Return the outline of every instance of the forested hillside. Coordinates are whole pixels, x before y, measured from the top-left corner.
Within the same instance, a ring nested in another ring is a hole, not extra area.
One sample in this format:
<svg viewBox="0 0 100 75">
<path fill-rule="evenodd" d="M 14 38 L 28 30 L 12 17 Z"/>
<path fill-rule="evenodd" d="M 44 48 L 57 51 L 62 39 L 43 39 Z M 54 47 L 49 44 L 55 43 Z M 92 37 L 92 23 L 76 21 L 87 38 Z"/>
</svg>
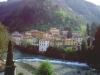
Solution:
<svg viewBox="0 0 100 75">
<path fill-rule="evenodd" d="M 62 6 L 62 8 L 67 9 L 68 8 L 75 13 L 79 15 L 84 17 L 88 22 L 93 23 L 91 22 L 95 22 L 99 24 L 100 24 L 100 6 L 98 6 L 90 2 L 88 2 L 84 0 L 62 0 L 64 1 L 60 0 L 53 0 Z"/>
<path fill-rule="evenodd" d="M 36 29 L 44 31 L 49 29 L 51 27 L 58 27 L 62 25 L 65 30 L 67 26 L 68 27 L 71 27 L 73 31 L 74 30 L 80 32 L 80 34 L 84 34 L 85 32 L 86 27 L 86 23 L 90 22 L 90 23 L 94 21 L 98 23 L 100 19 L 99 15 L 100 15 L 99 12 L 99 7 L 97 7 L 97 6 L 90 3 L 86 2 L 83 0 L 79 1 L 81 0 L 74 0 L 76 1 L 72 0 L 22 0 L 24 1 L 12 2 L 8 2 L 0 3 L 0 20 L 4 25 L 8 27 L 10 31 L 14 31 L 16 30 L 23 31 L 32 29 Z M 92 10 L 92 8 L 91 9 L 91 13 L 90 11 L 88 6 L 88 9 L 87 7 L 88 11 L 85 10 L 88 4 L 90 4 L 89 6 L 92 5 L 90 6 L 94 8 L 96 8 Z M 82 6 L 82 2 L 84 2 L 83 4 Z M 84 9 L 82 8 L 84 5 Z M 92 12 L 93 10 L 94 14 Z M 90 12 L 91 14 L 89 15 Z M 85 13 L 86 11 L 86 15 Z M 97 12 L 98 14 L 96 14 Z"/>
</svg>

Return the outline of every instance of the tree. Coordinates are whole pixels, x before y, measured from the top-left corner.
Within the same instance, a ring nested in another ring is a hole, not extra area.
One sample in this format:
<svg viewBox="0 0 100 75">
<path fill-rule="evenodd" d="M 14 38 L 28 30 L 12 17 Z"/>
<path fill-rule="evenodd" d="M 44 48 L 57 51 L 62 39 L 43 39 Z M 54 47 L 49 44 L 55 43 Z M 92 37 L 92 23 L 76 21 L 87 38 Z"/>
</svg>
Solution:
<svg viewBox="0 0 100 75">
<path fill-rule="evenodd" d="M 87 22 L 87 35 L 90 36 L 89 24 Z"/>
<path fill-rule="evenodd" d="M 82 51 L 87 50 L 88 46 L 87 45 L 87 41 L 83 40 L 82 42 L 81 49 Z"/>
<path fill-rule="evenodd" d="M 72 33 L 71 28 L 69 28 L 67 36 L 67 38 L 72 38 Z"/>
<path fill-rule="evenodd" d="M 6 66 L 5 70 L 5 74 L 3 75 L 15 75 L 14 72 L 15 68 L 13 60 L 13 54 L 12 49 L 13 51 L 12 43 L 13 42 L 9 41 L 7 54 Z"/>
<path fill-rule="evenodd" d="M 90 32 L 91 36 L 95 36 L 95 34 L 97 30 L 97 26 L 95 22 L 93 22 L 90 27 Z"/>
<path fill-rule="evenodd" d="M 50 62 L 48 61 L 44 62 L 41 62 L 41 63 L 37 72 L 36 75 L 54 75 L 54 71 L 52 67 Z"/>
<path fill-rule="evenodd" d="M 6 27 L 3 27 L 5 26 L 0 23 L 0 59 L 4 60 L 3 59 L 5 58 L 8 47 L 9 35 L 8 31 L 7 31 Z"/>
<path fill-rule="evenodd" d="M 100 48 L 100 26 L 99 26 L 95 35 L 94 46 L 95 50 L 99 50 Z"/>
<path fill-rule="evenodd" d="M 71 47 L 67 47 L 66 50 L 67 54 L 68 53 L 74 52 L 73 48 Z"/>
</svg>

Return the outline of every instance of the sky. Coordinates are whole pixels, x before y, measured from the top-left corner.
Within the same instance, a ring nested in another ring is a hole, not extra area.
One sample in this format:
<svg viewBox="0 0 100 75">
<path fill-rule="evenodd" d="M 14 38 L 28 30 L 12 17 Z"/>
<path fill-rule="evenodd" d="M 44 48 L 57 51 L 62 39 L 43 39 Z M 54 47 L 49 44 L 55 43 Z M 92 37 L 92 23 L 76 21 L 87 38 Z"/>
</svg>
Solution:
<svg viewBox="0 0 100 75">
<path fill-rule="evenodd" d="M 91 2 L 97 5 L 100 5 L 100 0 L 85 0 Z"/>
<path fill-rule="evenodd" d="M 4 1 L 8 1 L 6 0 L 0 0 L 0 2 Z"/>
<path fill-rule="evenodd" d="M 100 0 L 85 0 L 91 2 L 97 5 L 100 5 Z M 4 1 L 8 1 L 6 0 L 0 0 L 0 2 Z"/>
</svg>

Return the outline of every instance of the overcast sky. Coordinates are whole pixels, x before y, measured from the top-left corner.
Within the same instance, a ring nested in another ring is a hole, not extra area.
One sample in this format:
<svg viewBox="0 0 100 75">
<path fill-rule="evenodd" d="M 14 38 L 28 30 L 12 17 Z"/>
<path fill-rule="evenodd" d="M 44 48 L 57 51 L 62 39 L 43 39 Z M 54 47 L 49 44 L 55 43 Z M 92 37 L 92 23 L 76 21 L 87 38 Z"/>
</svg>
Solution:
<svg viewBox="0 0 100 75">
<path fill-rule="evenodd" d="M 85 0 L 91 2 L 97 5 L 100 5 L 100 0 Z"/>
<path fill-rule="evenodd" d="M 0 2 L 4 1 L 8 1 L 6 0 L 0 0 Z"/>
<path fill-rule="evenodd" d="M 4 1 L 8 1 L 6 0 L 0 0 L 0 2 Z"/>
<path fill-rule="evenodd" d="M 87 0 L 85 1 L 89 1 L 97 5 L 100 5 L 100 0 Z M 8 1 L 6 0 L 0 0 L 0 2 L 3 1 Z"/>
</svg>

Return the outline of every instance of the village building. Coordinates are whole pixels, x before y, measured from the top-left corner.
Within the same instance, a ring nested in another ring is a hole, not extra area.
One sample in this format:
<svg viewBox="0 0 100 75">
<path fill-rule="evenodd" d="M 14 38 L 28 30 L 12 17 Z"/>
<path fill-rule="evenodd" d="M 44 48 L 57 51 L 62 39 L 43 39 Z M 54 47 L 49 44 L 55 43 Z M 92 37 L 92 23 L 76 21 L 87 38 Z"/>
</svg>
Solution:
<svg viewBox="0 0 100 75">
<path fill-rule="evenodd" d="M 50 46 L 55 47 L 62 47 L 63 44 L 64 46 L 64 41 L 62 40 L 58 40 L 54 39 L 56 40 L 51 40 L 50 42 Z"/>
<path fill-rule="evenodd" d="M 10 34 L 12 35 L 10 36 L 12 41 L 17 45 L 21 45 L 21 42 L 23 38 L 23 35 L 21 34 L 17 31 L 14 32 Z"/>
<path fill-rule="evenodd" d="M 25 46 L 32 45 L 37 45 L 38 47 L 38 42 L 37 38 L 35 38 L 31 36 L 24 36 L 23 41 L 22 39 L 21 45 Z"/>
<path fill-rule="evenodd" d="M 70 38 L 72 39 L 65 38 L 67 37 L 64 37 L 60 38 L 54 39 L 50 41 L 50 46 L 55 47 L 60 47 L 64 49 L 66 49 L 68 47 L 72 47 L 76 50 L 79 49 L 79 48 L 81 44 L 76 41 L 77 40 Z"/>
<path fill-rule="evenodd" d="M 51 33 L 47 33 L 47 32 L 43 34 L 43 38 L 52 39 L 53 39 L 53 35 Z"/>
<path fill-rule="evenodd" d="M 81 43 L 83 41 L 81 40 L 87 39 L 83 36 L 77 35 L 79 36 L 75 36 L 73 37 L 77 42 Z"/>
<path fill-rule="evenodd" d="M 50 40 L 44 39 L 40 39 L 39 42 L 39 51 L 41 52 L 45 52 L 49 46 L 50 42 Z"/>
<path fill-rule="evenodd" d="M 75 45 L 78 45 L 77 41 L 73 39 L 67 39 L 69 38 L 63 40 L 66 42 L 63 44 L 73 46 Z"/>
<path fill-rule="evenodd" d="M 77 31 L 72 31 L 72 36 L 75 37 L 73 36 L 78 36 L 78 35 Z"/>
<path fill-rule="evenodd" d="M 52 35 L 60 35 L 60 30 L 56 28 L 51 28 L 50 31 Z"/>
<path fill-rule="evenodd" d="M 31 36 L 31 31 L 26 31 L 24 35 L 27 36 Z"/>
<path fill-rule="evenodd" d="M 43 38 L 44 32 L 38 31 L 31 31 L 31 33 L 32 37 L 40 39 Z"/>
<path fill-rule="evenodd" d="M 68 31 L 62 31 L 62 36 L 66 37 L 68 33 Z"/>
</svg>

